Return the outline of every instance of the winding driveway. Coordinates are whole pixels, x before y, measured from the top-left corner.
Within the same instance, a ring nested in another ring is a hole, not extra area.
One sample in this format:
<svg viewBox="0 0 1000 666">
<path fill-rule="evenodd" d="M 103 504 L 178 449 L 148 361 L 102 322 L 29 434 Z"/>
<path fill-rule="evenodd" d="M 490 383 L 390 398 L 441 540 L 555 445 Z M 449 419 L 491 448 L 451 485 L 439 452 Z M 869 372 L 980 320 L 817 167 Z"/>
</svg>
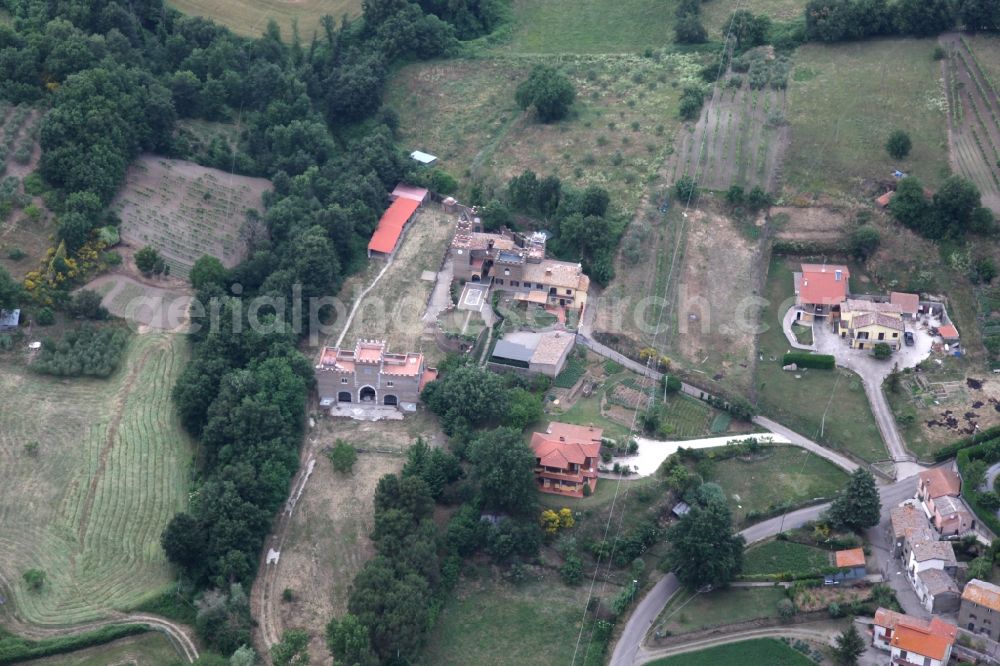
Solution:
<svg viewBox="0 0 1000 666">
<path fill-rule="evenodd" d="M 710 636 L 682 644 L 668 646 L 651 650 L 643 649 L 638 654 L 634 663 L 638 665 L 671 656 L 701 650 L 719 645 L 734 643 L 757 638 L 784 637 L 814 641 L 835 646 L 834 639 L 840 632 L 842 625 L 827 621 L 797 625 L 768 627 Z"/>
<path fill-rule="evenodd" d="M 632 666 L 645 663 L 653 658 L 642 646 L 643 640 L 669 599 L 680 589 L 680 584 L 674 573 L 668 573 L 655 584 L 639 603 L 629 618 L 614 648 L 609 664 L 613 666 Z M 757 523 L 739 533 L 750 544 L 774 536 L 782 531 L 798 527 L 809 521 L 816 519 L 829 507 L 829 503 L 808 507 Z M 880 488 L 883 521 L 888 519 L 890 509 L 915 493 L 916 481 L 912 476 Z"/>
</svg>

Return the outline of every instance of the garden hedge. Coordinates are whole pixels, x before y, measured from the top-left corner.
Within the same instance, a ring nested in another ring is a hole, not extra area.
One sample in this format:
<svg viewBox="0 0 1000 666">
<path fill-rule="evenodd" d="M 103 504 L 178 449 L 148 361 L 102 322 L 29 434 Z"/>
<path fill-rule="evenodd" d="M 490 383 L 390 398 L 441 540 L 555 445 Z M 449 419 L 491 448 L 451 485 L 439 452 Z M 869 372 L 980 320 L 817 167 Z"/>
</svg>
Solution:
<svg viewBox="0 0 1000 666">
<path fill-rule="evenodd" d="M 828 369 L 833 369 L 835 366 L 835 359 L 833 355 L 815 354 L 807 352 L 788 352 L 783 356 L 782 365 L 796 364 L 799 368 Z"/>
<path fill-rule="evenodd" d="M 934 454 L 934 461 L 941 462 L 956 456 L 963 449 L 971 447 L 1000 437 L 1000 425 L 995 425 L 980 431 L 970 436 L 964 437 L 941 449 Z"/>
<path fill-rule="evenodd" d="M 34 641 L 11 635 L 4 636 L 0 641 L 0 664 L 10 664 L 48 656 L 62 654 L 111 642 L 126 637 L 151 631 L 147 624 L 129 624 L 127 625 L 112 625 L 89 632 L 71 636 Z"/>
</svg>

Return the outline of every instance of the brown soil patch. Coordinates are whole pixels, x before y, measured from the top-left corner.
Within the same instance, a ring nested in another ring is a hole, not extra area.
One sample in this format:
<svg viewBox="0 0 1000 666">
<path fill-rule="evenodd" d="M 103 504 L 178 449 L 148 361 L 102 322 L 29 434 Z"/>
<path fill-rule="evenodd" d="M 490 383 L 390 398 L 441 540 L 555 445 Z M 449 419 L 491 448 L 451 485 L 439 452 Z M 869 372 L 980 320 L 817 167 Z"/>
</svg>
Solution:
<svg viewBox="0 0 1000 666">
<path fill-rule="evenodd" d="M 373 524 L 373 496 L 378 481 L 383 475 L 402 471 L 405 451 L 419 435 L 433 445 L 443 445 L 444 439 L 433 417 L 422 411 L 401 421 L 362 422 L 320 417 L 315 428 L 307 436 L 314 450 L 320 451 L 341 438 L 360 448 L 376 448 L 390 453 L 360 453 L 351 475 L 342 475 L 334 471 L 326 455 L 322 453 L 316 455 L 316 466 L 292 516 L 278 566 L 274 588 L 274 614 L 279 620 L 278 631 L 290 628 L 304 628 L 312 637 L 310 648 L 311 663 L 333 665 L 323 638 L 324 627 L 329 620 L 346 612 L 349 592 L 355 576 L 374 553 L 369 537 Z M 280 594 L 286 588 L 292 590 L 294 598 L 290 603 L 281 601 Z"/>
<path fill-rule="evenodd" d="M 148 154 L 139 157 L 127 170 L 125 185 L 110 207 L 121 217 L 120 233 L 124 242 L 138 248 L 148 245 L 155 247 L 169 264 L 172 274 L 185 276 L 197 259 L 206 254 L 218 258 L 226 267 L 233 267 L 243 260 L 253 239 L 264 233 L 259 225 L 247 223 L 247 211 L 263 212 L 262 193 L 270 188 L 270 182 L 266 179 L 241 176 L 187 162 Z"/>
<path fill-rule="evenodd" d="M 761 266 L 757 244 L 746 239 L 726 217 L 712 212 L 697 210 L 689 213 L 687 241 L 677 297 L 676 320 L 677 329 L 676 342 L 681 357 L 691 369 L 745 389 L 751 382 L 754 364 L 755 334 L 758 308 L 755 301 Z"/>
<path fill-rule="evenodd" d="M 824 610 L 832 603 L 843 604 L 867 599 L 871 593 L 870 589 L 864 585 L 855 587 L 834 587 L 806 588 L 796 595 L 794 600 L 799 611 L 804 612 Z"/>
<path fill-rule="evenodd" d="M 836 209 L 823 207 L 773 207 L 770 211 L 771 219 L 776 222 L 777 231 L 775 235 L 778 239 L 789 240 L 820 241 L 836 241 L 841 239 L 847 232 L 850 226 L 850 217 L 848 213 Z"/>
</svg>

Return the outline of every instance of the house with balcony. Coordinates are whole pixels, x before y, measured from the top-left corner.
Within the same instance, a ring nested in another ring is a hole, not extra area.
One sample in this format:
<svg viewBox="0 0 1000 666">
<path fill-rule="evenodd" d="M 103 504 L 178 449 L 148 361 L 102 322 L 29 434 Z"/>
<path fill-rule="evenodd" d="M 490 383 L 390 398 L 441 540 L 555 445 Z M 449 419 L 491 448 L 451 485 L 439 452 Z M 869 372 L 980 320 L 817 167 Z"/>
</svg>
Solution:
<svg viewBox="0 0 1000 666">
<path fill-rule="evenodd" d="M 596 490 L 602 433 L 600 428 L 552 422 L 545 431 L 532 433 L 531 446 L 536 458 L 535 476 L 539 491 L 579 498 Z"/>
<path fill-rule="evenodd" d="M 976 521 L 974 516 L 961 498 L 961 477 L 952 465 L 930 469 L 919 474 L 917 496 L 925 513 L 937 531 L 943 536 L 948 536 L 964 534 L 976 529 Z"/>
<path fill-rule="evenodd" d="M 949 662 L 958 631 L 956 626 L 935 617 L 928 621 L 880 607 L 875 613 L 873 629 L 873 647 L 890 652 L 889 663 L 893 666 L 946 666 Z"/>
<path fill-rule="evenodd" d="M 840 318 L 837 330 L 841 338 L 847 340 L 853 349 L 872 349 L 876 343 L 883 342 L 887 344 L 895 351 L 901 346 L 905 329 L 902 318 L 902 306 L 898 304 L 856 299 L 846 299 L 841 307 Z"/>
<path fill-rule="evenodd" d="M 793 282 L 796 299 L 796 320 L 807 323 L 812 321 L 817 317 L 828 317 L 834 312 L 839 312 L 841 306 L 847 298 L 849 292 L 848 283 L 850 275 L 849 269 L 845 265 L 801 264 L 801 271 L 793 273 Z"/>
</svg>

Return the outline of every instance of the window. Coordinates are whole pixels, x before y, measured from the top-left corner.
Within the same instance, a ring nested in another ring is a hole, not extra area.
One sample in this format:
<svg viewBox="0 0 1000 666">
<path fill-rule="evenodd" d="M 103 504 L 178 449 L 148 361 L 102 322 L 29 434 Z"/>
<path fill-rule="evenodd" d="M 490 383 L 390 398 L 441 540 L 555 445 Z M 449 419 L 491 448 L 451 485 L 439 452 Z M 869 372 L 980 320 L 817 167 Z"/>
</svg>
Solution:
<svg viewBox="0 0 1000 666">
<path fill-rule="evenodd" d="M 906 660 L 908 655 L 908 654 L 906 650 L 901 650 L 900 653 L 900 657 L 898 657 L 902 660 Z"/>
<path fill-rule="evenodd" d="M 393 388 L 394 386 L 394 382 L 392 381 L 387 381 L 386 383 L 386 387 L 389 388 Z"/>
<path fill-rule="evenodd" d="M 880 340 L 884 340 L 885 338 L 885 333 L 883 332 L 879 332 L 878 335 L 878 339 Z"/>
<path fill-rule="evenodd" d="M 519 281 L 513 281 L 512 279 L 511 284 L 511 286 L 514 287 L 518 287 L 519 285 Z"/>
<path fill-rule="evenodd" d="M 894 338 L 898 338 L 898 332 L 893 332 L 892 337 Z"/>
<path fill-rule="evenodd" d="M 501 286 L 504 284 L 504 280 L 502 279 L 497 279 L 497 284 Z"/>
<path fill-rule="evenodd" d="M 346 384 L 348 383 L 348 379 L 346 377 L 342 377 L 341 380 L 341 384 Z"/>
<path fill-rule="evenodd" d="M 509 276 L 510 274 L 510 270 L 509 268 L 505 268 L 504 270 L 504 274 L 505 276 Z"/>
<path fill-rule="evenodd" d="M 535 286 L 538 289 L 544 289 L 544 285 L 540 284 L 541 283 L 536 283 Z"/>
<path fill-rule="evenodd" d="M 572 290 L 570 289 L 566 289 L 566 295 L 572 295 Z"/>
</svg>

